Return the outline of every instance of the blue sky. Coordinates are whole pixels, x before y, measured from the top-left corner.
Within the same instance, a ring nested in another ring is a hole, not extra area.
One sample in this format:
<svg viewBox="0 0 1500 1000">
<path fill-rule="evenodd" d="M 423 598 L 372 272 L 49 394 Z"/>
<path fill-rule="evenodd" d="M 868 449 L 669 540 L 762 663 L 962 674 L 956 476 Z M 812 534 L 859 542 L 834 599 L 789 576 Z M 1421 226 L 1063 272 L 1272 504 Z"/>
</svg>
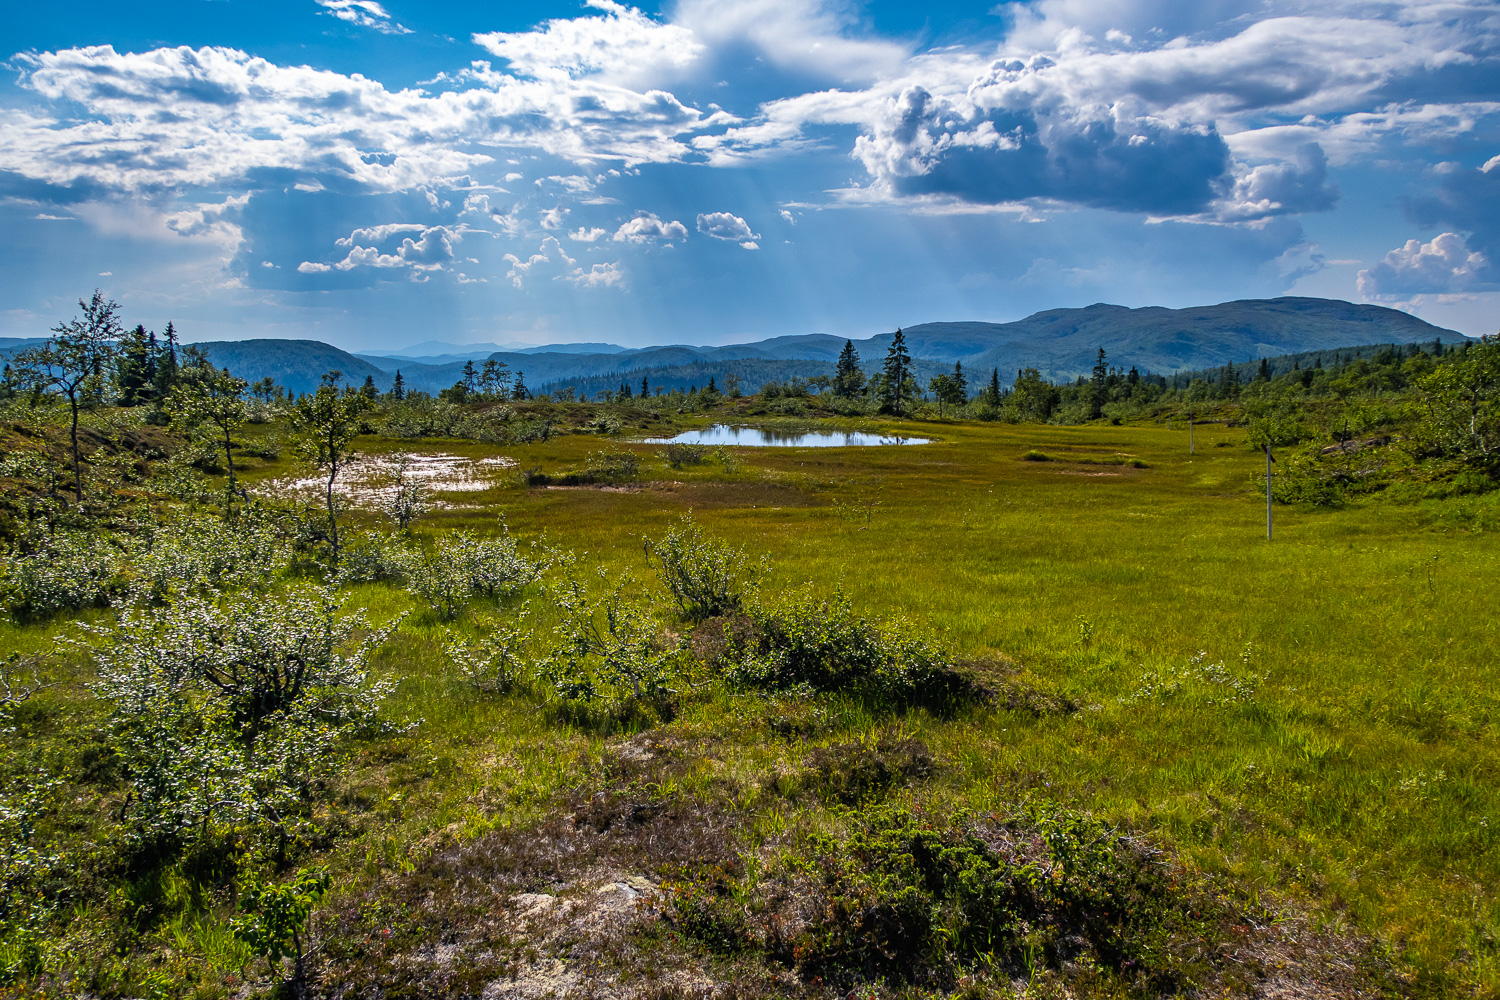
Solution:
<svg viewBox="0 0 1500 1000">
<path fill-rule="evenodd" d="M 1389 304 L 1474 335 L 1500 326 L 1500 5 L 1488 2 L 1061 0 L 990 4 L 774 0 L 476 4 L 359 0 L 173 0 L 147 4 L 12 5 L 0 31 L 0 336 L 43 335 L 96 286 L 122 303 L 129 322 L 176 323 L 188 339 L 303 336 L 354 349 L 395 349 L 418 341 L 718 343 L 809 331 L 861 336 L 927 321 L 1016 319 L 1038 310 L 1099 302 L 1179 306 L 1286 293 Z"/>
</svg>

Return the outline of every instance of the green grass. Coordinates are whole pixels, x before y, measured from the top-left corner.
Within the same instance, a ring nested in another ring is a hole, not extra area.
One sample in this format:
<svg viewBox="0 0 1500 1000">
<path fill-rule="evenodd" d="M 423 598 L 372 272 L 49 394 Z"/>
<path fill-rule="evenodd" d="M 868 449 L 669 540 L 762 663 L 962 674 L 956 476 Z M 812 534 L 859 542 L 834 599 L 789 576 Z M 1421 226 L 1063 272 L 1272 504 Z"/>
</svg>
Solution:
<svg viewBox="0 0 1500 1000">
<path fill-rule="evenodd" d="M 807 582 L 844 590 L 858 608 L 919 619 L 964 656 L 1004 655 L 1042 686 L 1066 693 L 1087 708 L 1074 717 L 967 721 L 933 726 L 934 746 L 972 764 L 945 794 L 981 806 L 1039 781 L 1053 794 L 1176 844 L 1202 865 L 1256 888 L 1290 894 L 1380 937 L 1424 974 L 1486 990 L 1499 988 L 1500 795 L 1496 792 L 1500 642 L 1490 589 L 1500 567 L 1497 535 L 1454 530 L 1428 507 L 1378 504 L 1325 513 L 1279 508 L 1275 542 L 1264 538 L 1264 508 L 1250 488 L 1259 456 L 1238 444 L 1240 431 L 1200 428 L 1197 456 L 1187 454 L 1185 434 L 1152 427 L 947 427 L 943 443 L 911 448 L 743 451 L 746 469 L 729 483 L 673 471 L 685 486 L 672 492 L 518 491 L 500 502 L 512 527 L 645 574 L 639 543 L 690 507 L 709 531 L 772 557 L 775 587 Z M 1249 645 L 1249 670 L 1264 677 L 1251 705 L 1205 705 L 1202 698 L 1123 703 L 1143 674 L 1198 653 L 1235 664 Z M 1119 453 L 1143 460 L 1148 467 L 1064 468 L 1065 456 Z M 1045 464 L 1014 461 L 1030 447 L 1064 460 Z M 536 449 L 569 457 L 581 442 L 565 439 Z M 866 504 L 867 522 L 840 516 L 839 505 Z M 1093 639 L 1080 643 L 1080 620 L 1088 623 Z"/>
<path fill-rule="evenodd" d="M 923 740 L 941 765 L 913 796 L 931 810 L 1005 810 L 1029 798 L 1056 799 L 1153 840 L 1246 897 L 1288 901 L 1330 930 L 1371 938 L 1412 976 L 1404 988 L 1434 995 L 1495 996 L 1500 987 L 1500 651 L 1492 589 L 1500 572 L 1500 534 L 1474 529 L 1496 521 L 1495 496 L 1405 505 L 1373 501 L 1326 513 L 1278 506 L 1275 542 L 1265 541 L 1264 504 L 1251 485 L 1262 460 L 1233 428 L 1198 426 L 1193 456 L 1184 431 L 1145 427 L 878 423 L 879 429 L 940 436 L 931 446 L 860 449 L 735 449 L 741 465 L 668 468 L 655 446 L 620 444 L 642 455 L 641 483 L 629 490 L 527 488 L 516 477 L 423 519 L 418 534 L 495 527 L 498 516 L 522 539 L 538 538 L 655 588 L 641 544 L 690 510 L 707 532 L 772 559 L 768 589 L 842 590 L 864 615 L 913 618 L 964 659 L 1008 664 L 1016 683 L 1077 707 L 1076 712 L 971 708 L 945 719 L 917 710 L 898 720 L 847 699 L 821 699 L 807 741 L 833 743 L 890 733 Z M 353 831 L 326 854 L 349 889 L 411 868 L 431 846 L 541 822 L 565 792 L 597 780 L 618 732 L 562 722 L 524 695 L 484 699 L 457 679 L 441 651 L 450 633 L 505 608 L 475 609 L 452 627 L 414 613 L 376 662 L 403 681 L 389 707 L 422 723 L 415 731 L 361 750 L 340 801 Z M 772 848 L 786 830 L 839 829 L 837 811 L 775 799 L 762 777 L 799 766 L 808 742 L 768 740 L 767 719 L 808 708 L 726 691 L 701 680 L 662 734 L 707 750 L 682 773 L 656 776 L 657 794 L 732 796 L 751 819 L 748 838 Z M 520 468 L 569 469 L 610 444 L 595 436 L 574 435 L 503 449 L 466 442 L 368 440 L 367 449 L 512 456 Z M 160 932 L 228 971 L 237 950 L 212 928 L 229 913 L 222 900 L 206 919 L 179 917 Z M 415 607 L 403 590 L 367 584 L 350 595 L 378 621 Z M 67 625 L 0 628 L 5 648 L 46 649 Z M 66 716 L 88 708 L 76 687 L 47 694 Z M 286 472 L 285 460 L 248 470 L 247 480 Z M 1189 666 L 1201 650 L 1220 675 Z"/>
</svg>

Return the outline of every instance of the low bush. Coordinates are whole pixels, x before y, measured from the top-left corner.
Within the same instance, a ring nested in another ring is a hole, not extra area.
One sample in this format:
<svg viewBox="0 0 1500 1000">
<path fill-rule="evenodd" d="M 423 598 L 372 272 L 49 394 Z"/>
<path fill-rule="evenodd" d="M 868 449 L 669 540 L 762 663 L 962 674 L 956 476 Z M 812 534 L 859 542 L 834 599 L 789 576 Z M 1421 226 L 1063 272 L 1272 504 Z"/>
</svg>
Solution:
<svg viewBox="0 0 1500 1000">
<path fill-rule="evenodd" d="M 673 469 L 679 469 L 685 466 L 696 466 L 706 463 L 709 450 L 708 446 L 700 444 L 682 443 L 668 443 L 662 453 L 662 457 Z"/>
<path fill-rule="evenodd" d="M 1181 888 L 1181 875 L 1159 859 L 1159 855 L 1088 816 L 1058 807 L 1036 807 L 1008 819 L 962 815 L 947 821 L 898 808 L 853 815 L 854 827 L 845 838 L 811 835 L 753 879 L 721 870 L 671 884 L 671 920 L 685 933 L 719 953 L 755 953 L 796 970 L 803 982 L 821 981 L 841 991 L 872 981 L 950 990 L 964 971 L 979 968 L 1021 976 L 1067 965 L 1100 970 L 1120 991 L 1159 995 L 1190 988 L 1203 960 L 1198 942 L 1223 913 Z"/>
<path fill-rule="evenodd" d="M 794 592 L 769 605 L 752 606 L 747 613 L 753 624 L 747 641 L 733 634 L 720 662 L 730 683 L 765 691 L 836 692 L 853 693 L 900 706 L 920 704 L 939 709 L 976 694 L 973 682 L 953 668 L 945 654 L 903 619 L 878 625 L 855 613 L 844 594 L 822 599 L 805 590 Z"/>
<path fill-rule="evenodd" d="M 474 596 L 483 595 L 493 598 L 513 595 L 539 579 L 545 566 L 544 558 L 524 555 L 514 539 L 507 535 L 486 539 L 479 538 L 464 530 L 443 537 L 430 553 L 408 559 L 406 571 L 409 591 L 428 603 L 440 619 L 449 620 L 456 617 Z"/>
<path fill-rule="evenodd" d="M 662 539 L 645 543 L 648 555 L 656 558 L 658 575 L 687 621 L 701 621 L 738 609 L 747 595 L 754 590 L 757 580 L 769 570 L 767 560 L 754 562 L 745 550 L 705 537 L 699 525 L 688 516 L 670 529 Z"/>
<path fill-rule="evenodd" d="M 41 619 L 61 612 L 106 604 L 121 585 L 119 573 L 123 566 L 121 553 L 97 534 L 82 532 L 58 532 L 46 534 L 36 541 L 29 551 L 0 554 L 0 601 L 14 616 L 24 619 Z"/>
</svg>

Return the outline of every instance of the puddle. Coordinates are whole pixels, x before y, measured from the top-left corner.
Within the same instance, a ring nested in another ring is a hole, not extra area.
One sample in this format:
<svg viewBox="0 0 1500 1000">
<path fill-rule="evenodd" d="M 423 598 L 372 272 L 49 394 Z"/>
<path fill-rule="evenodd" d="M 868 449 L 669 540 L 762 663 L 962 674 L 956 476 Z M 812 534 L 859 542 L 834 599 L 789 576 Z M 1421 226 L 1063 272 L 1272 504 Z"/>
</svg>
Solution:
<svg viewBox="0 0 1500 1000">
<path fill-rule="evenodd" d="M 756 447 L 868 447 L 932 443 L 930 438 L 893 436 L 864 432 L 817 431 L 781 431 L 770 429 L 719 424 L 702 429 L 683 432 L 673 437 L 648 439 L 642 443 L 653 444 L 693 444 Z"/>
<path fill-rule="evenodd" d="M 448 454 L 392 453 L 362 458 L 344 468 L 335 484 L 335 492 L 352 506 L 377 507 L 389 501 L 396 493 L 398 473 L 402 459 L 406 459 L 405 481 L 421 484 L 429 491 L 429 501 L 437 507 L 453 507 L 442 499 L 441 494 L 485 491 L 495 485 L 494 473 L 516 466 L 514 460 L 501 456 L 474 459 Z M 303 478 L 287 478 L 264 481 L 255 488 L 257 492 L 278 495 L 293 493 L 321 494 L 327 480 L 322 475 Z"/>
</svg>

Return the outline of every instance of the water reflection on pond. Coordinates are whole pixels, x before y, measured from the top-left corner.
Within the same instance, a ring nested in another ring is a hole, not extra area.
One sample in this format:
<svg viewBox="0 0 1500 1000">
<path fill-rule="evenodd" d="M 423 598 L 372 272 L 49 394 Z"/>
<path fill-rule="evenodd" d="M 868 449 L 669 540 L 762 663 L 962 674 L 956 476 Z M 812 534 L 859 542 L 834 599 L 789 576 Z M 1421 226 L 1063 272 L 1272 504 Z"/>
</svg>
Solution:
<svg viewBox="0 0 1500 1000">
<path fill-rule="evenodd" d="M 683 444 L 728 445 L 755 447 L 858 447 L 925 444 L 932 440 L 927 438 L 894 436 L 865 432 L 825 431 L 789 431 L 718 424 L 703 429 L 686 431 L 672 437 L 648 439 L 645 443 L 656 444 Z"/>
</svg>

